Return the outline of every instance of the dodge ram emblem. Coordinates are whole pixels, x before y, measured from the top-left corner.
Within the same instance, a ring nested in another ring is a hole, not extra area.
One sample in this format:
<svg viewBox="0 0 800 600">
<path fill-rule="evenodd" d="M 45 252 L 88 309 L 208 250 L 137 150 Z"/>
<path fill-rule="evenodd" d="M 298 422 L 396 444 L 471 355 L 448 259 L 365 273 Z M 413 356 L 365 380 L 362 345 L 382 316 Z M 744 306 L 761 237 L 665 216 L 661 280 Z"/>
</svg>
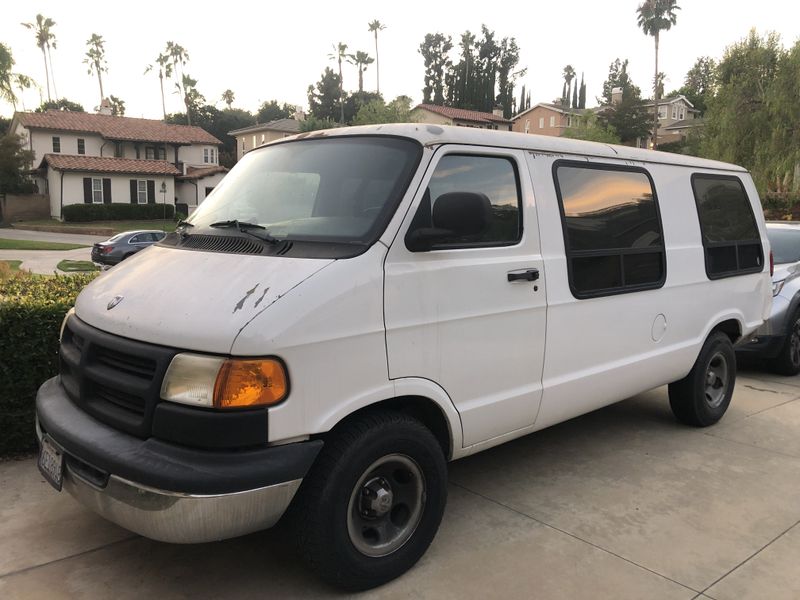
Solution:
<svg viewBox="0 0 800 600">
<path fill-rule="evenodd" d="M 117 306 L 123 299 L 123 296 L 119 295 L 113 298 L 107 305 L 107 310 L 110 310 Z"/>
</svg>

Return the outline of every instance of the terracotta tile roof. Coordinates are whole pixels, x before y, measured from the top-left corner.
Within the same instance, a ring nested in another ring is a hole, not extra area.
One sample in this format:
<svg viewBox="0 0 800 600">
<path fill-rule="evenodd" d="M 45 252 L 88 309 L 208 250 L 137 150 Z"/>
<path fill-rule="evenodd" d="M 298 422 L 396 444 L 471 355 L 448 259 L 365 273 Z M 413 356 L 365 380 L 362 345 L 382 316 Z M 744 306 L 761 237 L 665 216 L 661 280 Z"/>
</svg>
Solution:
<svg viewBox="0 0 800 600">
<path fill-rule="evenodd" d="M 180 171 L 171 163 L 164 160 L 149 160 L 103 157 L 51 154 L 46 154 L 42 162 L 42 166 L 46 163 L 51 169 L 64 171 L 108 173 L 133 174 L 168 175 L 179 175 Z"/>
<path fill-rule="evenodd" d="M 487 123 L 485 122 L 511 124 L 512 121 L 498 116 L 491 113 L 463 109 L 429 104 L 421 104 L 414 108 L 416 109 L 422 108 L 450 118 L 469 121 Z"/>
<path fill-rule="evenodd" d="M 200 179 L 220 173 L 227 173 L 229 169 L 222 166 L 192 167 L 188 166 L 186 174 L 178 177 L 179 180 L 191 180 Z"/>
<path fill-rule="evenodd" d="M 112 140 L 171 143 L 176 144 L 221 144 L 220 140 L 199 127 L 168 124 L 157 120 L 63 111 L 49 110 L 42 113 L 19 112 L 15 114 L 22 125 L 27 128 L 95 133 Z"/>
</svg>

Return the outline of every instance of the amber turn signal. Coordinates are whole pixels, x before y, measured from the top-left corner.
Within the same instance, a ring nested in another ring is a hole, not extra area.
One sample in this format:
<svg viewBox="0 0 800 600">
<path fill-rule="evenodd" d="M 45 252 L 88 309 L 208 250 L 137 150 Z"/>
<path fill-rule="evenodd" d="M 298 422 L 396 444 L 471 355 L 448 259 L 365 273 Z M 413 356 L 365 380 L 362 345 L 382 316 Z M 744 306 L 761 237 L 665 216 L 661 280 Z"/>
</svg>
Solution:
<svg viewBox="0 0 800 600">
<path fill-rule="evenodd" d="M 282 401 L 288 393 L 288 380 L 284 366 L 276 359 L 254 359 L 250 360 L 236 359 L 228 359 L 222 365 L 217 375 L 214 390 L 213 406 L 218 409 L 273 405 Z"/>
</svg>

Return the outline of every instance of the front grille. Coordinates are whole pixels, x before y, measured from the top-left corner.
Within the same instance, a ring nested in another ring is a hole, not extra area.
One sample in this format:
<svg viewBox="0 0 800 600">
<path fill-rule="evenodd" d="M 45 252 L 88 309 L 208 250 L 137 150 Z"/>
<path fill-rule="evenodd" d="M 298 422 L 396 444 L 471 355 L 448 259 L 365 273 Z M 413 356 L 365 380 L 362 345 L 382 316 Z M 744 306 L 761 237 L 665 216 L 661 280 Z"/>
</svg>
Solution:
<svg viewBox="0 0 800 600">
<path fill-rule="evenodd" d="M 84 410 L 99 420 L 113 427 L 144 438 L 150 436 L 154 409 L 159 400 L 161 383 L 169 363 L 177 351 L 170 348 L 131 340 L 103 332 L 90 326 L 72 314 L 65 327 L 60 348 L 60 371 L 62 383 L 69 397 Z"/>
<path fill-rule="evenodd" d="M 177 240 L 177 246 L 184 249 L 226 253 L 259 255 L 263 253 L 264 249 L 264 244 L 258 240 L 245 238 L 245 237 L 193 234 L 181 239 Z"/>
</svg>

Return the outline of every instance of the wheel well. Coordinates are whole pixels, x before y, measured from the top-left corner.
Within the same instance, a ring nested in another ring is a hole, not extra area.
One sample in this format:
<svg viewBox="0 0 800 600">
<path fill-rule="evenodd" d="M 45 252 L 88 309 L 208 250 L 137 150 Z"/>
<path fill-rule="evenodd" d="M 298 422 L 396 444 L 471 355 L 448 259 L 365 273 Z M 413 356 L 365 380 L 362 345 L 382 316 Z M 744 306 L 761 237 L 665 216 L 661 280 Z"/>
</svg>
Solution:
<svg viewBox="0 0 800 600">
<path fill-rule="evenodd" d="M 349 420 L 365 413 L 383 409 L 396 410 L 407 414 L 417 419 L 431 431 L 441 446 L 445 457 L 449 459 L 452 453 L 450 429 L 445 415 L 436 403 L 430 399 L 422 396 L 403 396 L 382 401 L 370 405 L 350 414 L 337 424 L 336 427 Z"/>
<path fill-rule="evenodd" d="M 718 331 L 726 334 L 730 339 L 732 343 L 736 343 L 741 336 L 741 326 L 737 319 L 729 319 L 718 324 L 712 329 L 711 333 Z"/>
</svg>

